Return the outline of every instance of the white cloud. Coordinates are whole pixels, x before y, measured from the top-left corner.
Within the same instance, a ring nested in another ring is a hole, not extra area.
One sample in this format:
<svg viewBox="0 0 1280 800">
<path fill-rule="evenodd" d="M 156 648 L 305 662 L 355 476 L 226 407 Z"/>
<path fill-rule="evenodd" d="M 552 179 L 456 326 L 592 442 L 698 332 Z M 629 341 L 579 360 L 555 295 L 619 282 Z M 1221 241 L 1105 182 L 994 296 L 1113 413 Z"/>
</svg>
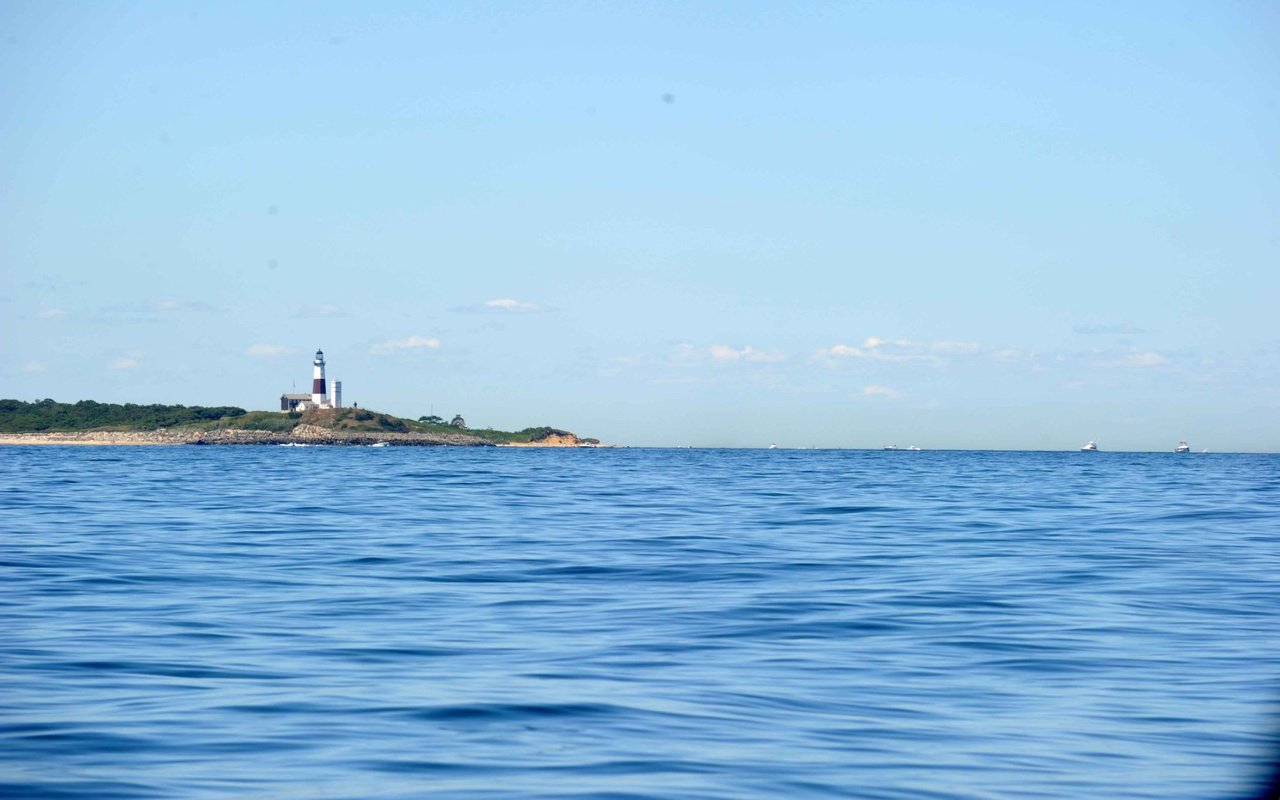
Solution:
<svg viewBox="0 0 1280 800">
<path fill-rule="evenodd" d="M 110 366 L 115 369 L 132 369 L 140 366 L 140 361 L 135 358 L 129 357 L 124 357 L 112 360 Z"/>
<path fill-rule="evenodd" d="M 920 345 L 908 340 L 885 340 L 874 337 L 868 337 L 864 343 L 865 357 L 879 360 L 896 361 L 915 360 L 924 357 L 919 354 Z"/>
<path fill-rule="evenodd" d="M 550 310 L 545 307 L 532 303 L 522 302 L 512 298 L 499 298 L 471 305 L 456 307 L 450 310 L 457 312 L 486 312 L 509 313 L 535 313 Z"/>
<path fill-rule="evenodd" d="M 47 366 L 44 362 L 30 361 L 22 365 L 21 370 L 27 373 L 42 373 L 47 371 Z"/>
<path fill-rule="evenodd" d="M 722 361 L 733 361 L 738 360 L 744 355 L 745 351 L 738 351 L 726 345 L 714 345 L 709 348 L 709 352 L 714 359 Z"/>
<path fill-rule="evenodd" d="M 402 350 L 437 349 L 442 345 L 438 339 L 414 335 L 402 339 L 385 341 L 371 346 L 370 352 L 374 354 L 386 354 Z"/>
<path fill-rule="evenodd" d="M 714 345 L 707 349 L 712 358 L 718 361 L 725 362 L 750 361 L 755 362 L 776 362 L 785 360 L 786 355 L 778 351 L 761 351 L 749 346 L 737 349 L 727 345 Z"/>
<path fill-rule="evenodd" d="M 908 340 L 887 340 L 872 336 L 865 339 L 861 346 L 839 344 L 818 350 L 817 357 L 827 359 L 848 358 L 883 361 L 898 361 L 927 360 L 931 358 L 928 354 L 921 352 L 923 348 L 916 343 Z"/>
<path fill-rule="evenodd" d="M 859 348 L 841 344 L 837 344 L 828 348 L 824 348 L 819 350 L 817 355 L 829 357 L 862 357 L 863 351 Z"/>
<path fill-rule="evenodd" d="M 676 345 L 671 357 L 671 360 L 678 363 L 690 363 L 697 360 L 697 348 L 692 344 L 686 342 Z"/>
<path fill-rule="evenodd" d="M 1149 351 L 1140 353 L 1134 353 L 1106 363 L 1110 366 L 1129 367 L 1140 367 L 1140 368 L 1161 366 L 1169 364 L 1168 359 L 1154 352 Z"/>
<path fill-rule="evenodd" d="M 246 350 L 246 354 L 250 356 L 261 357 L 275 357 L 290 353 L 289 349 L 282 346 L 269 344 L 253 344 Z"/>
<path fill-rule="evenodd" d="M 54 308 L 49 308 L 38 312 L 36 316 L 41 319 L 57 319 L 65 316 L 65 310 Z"/>
<path fill-rule="evenodd" d="M 891 399 L 895 399 L 901 396 L 898 391 L 888 387 L 880 385 L 868 385 L 863 388 L 862 392 L 864 396 L 881 397 Z"/>
<path fill-rule="evenodd" d="M 1025 350 L 1014 347 L 1005 347 L 998 350 L 989 352 L 989 356 L 995 361 L 1001 364 L 1019 369 L 1026 369 L 1033 373 L 1046 372 L 1050 368 L 1043 363 L 1043 358 L 1052 358 L 1053 363 L 1061 363 L 1065 359 L 1060 355 L 1043 356 L 1037 350 Z"/>
<path fill-rule="evenodd" d="M 543 310 L 539 305 L 528 303 L 523 303 L 510 298 L 503 298 L 484 302 L 485 309 L 506 311 L 525 312 L 533 312 Z"/>
<path fill-rule="evenodd" d="M 940 341 L 925 343 L 902 339 L 888 339 L 872 336 L 866 338 L 860 346 L 837 344 L 817 351 L 814 358 L 830 362 L 839 359 L 855 359 L 886 362 L 920 362 L 940 364 L 943 356 L 954 356 L 971 355 L 981 351 L 979 343 L 960 341 Z"/>
</svg>

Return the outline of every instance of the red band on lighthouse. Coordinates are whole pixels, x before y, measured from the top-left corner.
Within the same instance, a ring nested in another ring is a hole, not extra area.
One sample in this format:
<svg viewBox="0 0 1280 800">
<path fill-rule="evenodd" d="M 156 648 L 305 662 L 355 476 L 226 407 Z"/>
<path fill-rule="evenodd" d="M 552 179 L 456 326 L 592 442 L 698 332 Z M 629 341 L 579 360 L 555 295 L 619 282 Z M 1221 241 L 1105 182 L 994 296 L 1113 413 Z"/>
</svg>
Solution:
<svg viewBox="0 0 1280 800">
<path fill-rule="evenodd" d="M 314 367 L 313 376 L 312 403 L 316 408 L 330 408 L 327 395 L 325 376 L 325 363 L 323 351 L 317 349 L 313 363 Z"/>
</svg>

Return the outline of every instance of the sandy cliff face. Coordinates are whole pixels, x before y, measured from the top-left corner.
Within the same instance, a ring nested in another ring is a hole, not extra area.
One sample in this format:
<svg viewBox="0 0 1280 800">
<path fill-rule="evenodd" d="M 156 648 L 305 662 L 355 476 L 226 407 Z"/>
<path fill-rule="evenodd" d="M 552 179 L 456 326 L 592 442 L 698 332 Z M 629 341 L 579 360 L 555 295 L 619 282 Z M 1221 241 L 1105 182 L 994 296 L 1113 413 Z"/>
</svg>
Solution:
<svg viewBox="0 0 1280 800">
<path fill-rule="evenodd" d="M 598 439 L 590 438 L 581 438 L 570 432 L 558 430 L 553 430 L 539 436 L 528 442 L 519 442 L 509 443 L 501 446 L 522 447 L 562 447 L 611 448 L 615 445 L 602 444 Z"/>
<path fill-rule="evenodd" d="M 574 434 L 566 432 L 552 433 L 526 443 L 511 443 L 505 446 L 520 447 L 577 447 L 583 445 L 580 439 Z"/>
</svg>

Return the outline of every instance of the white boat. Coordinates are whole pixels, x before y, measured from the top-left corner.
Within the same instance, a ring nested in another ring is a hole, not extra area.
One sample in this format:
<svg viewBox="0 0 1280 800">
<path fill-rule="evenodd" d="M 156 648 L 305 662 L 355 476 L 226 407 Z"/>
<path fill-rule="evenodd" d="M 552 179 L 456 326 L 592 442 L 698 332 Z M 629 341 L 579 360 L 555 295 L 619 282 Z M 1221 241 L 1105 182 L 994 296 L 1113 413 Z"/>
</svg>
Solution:
<svg viewBox="0 0 1280 800">
<path fill-rule="evenodd" d="M 777 447 L 776 443 L 771 443 L 767 449 L 777 449 Z"/>
<path fill-rule="evenodd" d="M 1098 447 L 1095 440 L 1090 440 L 1088 443 L 1080 448 L 1080 451 L 1085 452 L 1098 452 Z"/>
<path fill-rule="evenodd" d="M 385 447 L 390 445 L 390 443 L 385 441 L 379 441 L 381 442 L 376 442 L 368 446 L 375 447 Z"/>
<path fill-rule="evenodd" d="M 1178 445 L 1174 449 L 1174 453 L 1189 453 L 1191 449 L 1189 445 L 1185 440 L 1181 440 Z"/>
<path fill-rule="evenodd" d="M 912 445 L 907 448 L 910 451 L 919 451 L 922 449 L 916 445 Z"/>
<path fill-rule="evenodd" d="M 882 450 L 896 450 L 894 451 L 901 449 L 896 445 L 891 444 L 883 446 Z"/>
</svg>

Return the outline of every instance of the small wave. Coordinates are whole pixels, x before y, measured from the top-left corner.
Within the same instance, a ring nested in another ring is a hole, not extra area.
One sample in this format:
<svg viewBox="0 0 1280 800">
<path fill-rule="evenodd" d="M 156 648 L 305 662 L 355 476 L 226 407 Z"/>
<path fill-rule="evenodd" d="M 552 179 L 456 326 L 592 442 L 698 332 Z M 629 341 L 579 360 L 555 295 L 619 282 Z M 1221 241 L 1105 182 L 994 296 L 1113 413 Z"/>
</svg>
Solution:
<svg viewBox="0 0 1280 800">
<path fill-rule="evenodd" d="M 423 720 L 458 721 L 512 720 L 569 717 L 596 717 L 622 713 L 622 708 L 609 704 L 591 703 L 526 704 L 518 703 L 491 703 L 434 707 L 407 712 L 406 716 Z"/>
</svg>

